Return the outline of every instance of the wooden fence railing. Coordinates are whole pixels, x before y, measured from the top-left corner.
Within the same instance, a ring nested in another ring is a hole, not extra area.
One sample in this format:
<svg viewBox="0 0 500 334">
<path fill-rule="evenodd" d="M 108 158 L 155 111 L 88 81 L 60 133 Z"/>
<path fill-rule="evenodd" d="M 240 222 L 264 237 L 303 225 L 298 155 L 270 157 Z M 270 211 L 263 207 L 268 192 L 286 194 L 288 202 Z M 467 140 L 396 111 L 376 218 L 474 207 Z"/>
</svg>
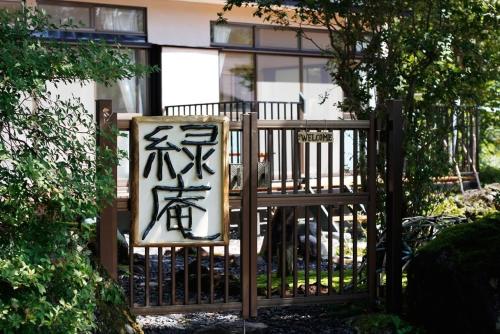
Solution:
<svg viewBox="0 0 500 334">
<path fill-rule="evenodd" d="M 259 307 L 311 303 L 326 303 L 364 299 L 374 301 L 377 295 L 376 250 L 377 229 L 375 225 L 376 205 L 376 134 L 375 119 L 366 120 L 310 121 L 297 119 L 285 121 L 260 119 L 258 112 L 243 113 L 230 123 L 231 135 L 240 138 L 233 144 L 241 154 L 237 163 L 241 165 L 241 184 L 230 191 L 230 244 L 225 246 L 197 247 L 129 247 L 129 274 L 119 278 L 128 292 L 131 309 L 137 314 L 162 314 L 166 313 L 214 310 L 241 310 L 245 318 L 256 315 Z M 100 228 L 100 252 L 101 262 L 113 277 L 117 277 L 116 233 L 116 214 L 130 210 L 127 186 L 118 184 L 118 199 L 101 213 Z M 331 132 L 335 141 L 327 143 L 299 143 L 298 136 L 300 131 Z M 107 127 L 106 122 L 123 131 L 129 131 L 132 114 L 114 114 L 101 120 L 100 127 Z M 393 196 L 393 225 L 398 226 L 398 198 Z M 111 108 L 109 101 L 97 101 L 97 113 Z M 396 228 L 392 234 L 393 242 L 397 243 L 399 232 Z M 368 258 L 366 267 L 359 267 L 364 255 Z M 398 171 L 392 174 L 397 185 Z M 397 280 L 399 274 L 396 270 L 392 277 Z M 403 162 L 393 161 L 394 168 Z"/>
</svg>

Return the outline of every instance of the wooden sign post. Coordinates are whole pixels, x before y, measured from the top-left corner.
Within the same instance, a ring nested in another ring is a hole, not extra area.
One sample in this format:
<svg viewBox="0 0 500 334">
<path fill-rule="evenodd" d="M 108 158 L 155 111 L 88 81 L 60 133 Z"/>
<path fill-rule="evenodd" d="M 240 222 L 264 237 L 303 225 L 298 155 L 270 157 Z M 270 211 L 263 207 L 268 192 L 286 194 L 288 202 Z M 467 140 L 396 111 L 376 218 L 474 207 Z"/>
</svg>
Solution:
<svg viewBox="0 0 500 334">
<path fill-rule="evenodd" d="M 134 246 L 187 246 L 224 245 L 229 242 L 228 168 L 226 148 L 228 135 L 228 121 L 225 117 L 207 116 L 190 116 L 186 117 L 137 117 L 132 119 L 132 174 L 131 178 L 132 240 Z"/>
</svg>

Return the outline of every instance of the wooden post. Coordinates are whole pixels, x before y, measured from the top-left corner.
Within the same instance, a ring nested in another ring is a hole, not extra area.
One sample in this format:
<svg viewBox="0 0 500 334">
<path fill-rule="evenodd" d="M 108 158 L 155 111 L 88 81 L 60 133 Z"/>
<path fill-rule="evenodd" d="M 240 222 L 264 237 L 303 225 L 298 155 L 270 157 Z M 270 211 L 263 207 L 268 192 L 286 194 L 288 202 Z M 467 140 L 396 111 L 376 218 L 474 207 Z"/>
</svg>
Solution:
<svg viewBox="0 0 500 334">
<path fill-rule="evenodd" d="M 242 310 L 242 317 L 247 320 L 250 316 L 249 294 L 250 290 L 250 275 L 249 271 L 250 267 L 249 263 L 250 245 L 249 235 L 250 227 L 250 195 L 249 191 L 250 187 L 250 173 L 251 159 L 250 152 L 251 144 L 250 114 L 247 113 L 242 116 L 242 152 L 243 174 L 241 197 L 242 197 L 241 210 L 240 246 L 241 247 L 240 252 L 241 256 L 240 260 L 241 272 L 241 288 Z"/>
<path fill-rule="evenodd" d="M 250 128 L 251 132 L 250 135 L 251 141 L 250 152 L 250 190 L 249 188 L 250 196 L 250 225 L 249 223 L 250 253 L 249 269 L 250 277 L 250 317 L 257 317 L 257 228 L 259 224 L 257 220 L 257 202 L 258 160 L 258 139 L 259 133 L 257 125 L 258 113 L 250 113 Z"/>
<path fill-rule="evenodd" d="M 242 120 L 243 138 L 243 176 L 242 199 L 242 217 L 241 240 L 241 291 L 243 310 L 242 308 L 242 315 L 244 319 L 257 316 L 257 289 L 256 276 L 257 266 L 256 262 L 257 256 L 257 205 L 256 201 L 257 189 L 257 165 L 258 157 L 256 139 L 258 135 L 257 122 L 258 113 L 245 113 Z"/>
<path fill-rule="evenodd" d="M 118 260 L 117 249 L 117 210 L 116 191 L 117 165 L 108 167 L 112 169 L 112 173 L 114 180 L 114 197 L 107 207 L 102 209 L 99 217 L 97 226 L 98 240 L 99 258 L 102 265 L 113 279 L 117 279 L 117 264 Z M 117 118 L 116 114 L 112 112 L 112 100 L 96 100 L 97 139 L 97 145 L 101 151 L 107 149 L 116 153 L 116 141 L 109 140 L 109 136 L 113 127 L 117 125 Z"/>
<path fill-rule="evenodd" d="M 403 162 L 403 134 L 402 111 L 402 101 L 389 101 L 387 106 L 388 108 L 388 120 L 387 129 L 388 133 L 387 142 L 387 158 L 386 209 L 387 239 L 386 248 L 387 260 L 386 264 L 387 280 L 387 312 L 397 314 L 401 312 L 402 296 L 402 267 L 401 254 L 402 232 L 402 201 L 403 197 L 402 184 Z"/>
<path fill-rule="evenodd" d="M 376 265 L 376 244 L 377 240 L 376 221 L 376 207 L 377 203 L 376 196 L 377 196 L 376 181 L 377 176 L 376 169 L 376 147 L 377 141 L 375 113 L 370 116 L 370 127 L 368 135 L 367 160 L 368 158 L 368 191 L 369 197 L 367 223 L 367 249 L 368 265 L 367 272 L 370 303 L 373 306 L 375 302 L 377 294 Z"/>
</svg>

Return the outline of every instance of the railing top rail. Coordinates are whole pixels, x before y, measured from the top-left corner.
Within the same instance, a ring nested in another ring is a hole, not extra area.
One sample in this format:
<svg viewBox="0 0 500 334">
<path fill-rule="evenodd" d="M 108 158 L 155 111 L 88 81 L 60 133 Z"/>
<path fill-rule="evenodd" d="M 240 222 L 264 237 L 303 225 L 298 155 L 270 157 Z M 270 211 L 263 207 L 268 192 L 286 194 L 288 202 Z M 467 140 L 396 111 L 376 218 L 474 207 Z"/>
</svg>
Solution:
<svg viewBox="0 0 500 334">
<path fill-rule="evenodd" d="M 347 129 L 369 129 L 370 125 L 369 120 L 257 120 L 258 128 L 273 129 Z M 117 126 L 119 130 L 130 130 L 130 123 L 133 117 L 142 116 L 141 114 L 131 113 L 117 113 Z M 230 121 L 230 130 L 241 130 L 242 128 L 241 121 Z"/>
<path fill-rule="evenodd" d="M 370 120 L 258 120 L 257 123 L 258 128 L 263 129 L 331 129 L 370 129 Z"/>
<path fill-rule="evenodd" d="M 164 109 L 170 108 L 189 107 L 199 106 L 210 105 L 215 105 L 220 104 L 218 105 L 227 104 L 272 104 L 270 103 L 277 104 L 296 104 L 298 105 L 303 103 L 304 102 L 294 101 L 222 101 L 220 102 L 213 102 L 203 103 L 189 104 L 169 105 L 164 107 Z"/>
</svg>

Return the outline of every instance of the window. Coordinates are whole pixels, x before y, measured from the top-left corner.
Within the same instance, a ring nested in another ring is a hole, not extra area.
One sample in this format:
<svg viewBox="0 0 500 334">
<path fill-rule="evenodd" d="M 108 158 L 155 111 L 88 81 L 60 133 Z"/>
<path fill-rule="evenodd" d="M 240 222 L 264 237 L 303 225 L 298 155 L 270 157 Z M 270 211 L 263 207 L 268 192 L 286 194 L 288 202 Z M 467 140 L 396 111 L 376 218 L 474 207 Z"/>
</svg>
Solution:
<svg viewBox="0 0 500 334">
<path fill-rule="evenodd" d="M 144 34 L 145 30 L 144 24 L 145 20 L 143 10 L 122 8 L 102 7 L 95 7 L 95 26 L 96 30 L 103 31 L 135 32 Z"/>
<path fill-rule="evenodd" d="M 291 56 L 257 55 L 257 86 L 258 100 L 265 101 L 298 101 L 300 90 L 300 74 L 299 57 Z"/>
<path fill-rule="evenodd" d="M 106 86 L 101 84 L 96 84 L 96 99 L 111 99 L 113 102 L 113 111 L 119 113 L 134 113 L 149 114 L 148 101 L 148 91 L 147 78 L 143 77 L 137 78 L 123 79 L 110 86 Z M 138 64 L 147 64 L 147 50 L 141 49 L 128 49 L 123 52 L 126 52 L 132 61 Z"/>
<path fill-rule="evenodd" d="M 260 48 L 283 49 L 298 50 L 299 46 L 297 36 L 297 31 L 288 29 L 266 28 L 262 28 L 258 27 L 256 31 L 256 47 Z"/>
<path fill-rule="evenodd" d="M 50 22 L 57 25 L 64 24 L 69 24 L 78 26 L 78 28 L 91 28 L 91 8 L 84 6 L 65 5 L 47 4 L 42 4 L 38 6 L 50 17 Z"/>
<path fill-rule="evenodd" d="M 212 43 L 217 44 L 222 44 L 236 46 L 242 46 L 253 47 L 253 30 L 252 26 L 235 25 L 223 24 L 212 24 Z"/>
<path fill-rule="evenodd" d="M 303 50 L 319 51 L 324 50 L 330 48 L 330 37 L 328 32 L 309 31 L 305 31 L 302 36 L 301 44 Z"/>
<path fill-rule="evenodd" d="M 216 22 L 211 22 L 211 43 L 215 46 L 223 46 L 229 48 L 233 47 L 238 48 L 242 47 L 265 51 L 270 50 L 295 52 L 314 53 L 320 54 L 322 50 L 329 48 L 330 44 L 330 40 L 328 31 L 319 29 L 306 29 L 300 33 L 298 29 L 285 27 L 230 23 L 220 24 Z"/>
<path fill-rule="evenodd" d="M 73 30 L 80 30 L 107 33 L 123 33 L 145 35 L 146 29 L 146 14 L 144 8 L 139 8 L 116 6 L 107 6 L 98 4 L 65 2 L 59 1 L 40 1 L 38 7 L 52 17 L 51 21 L 56 24 L 66 24 L 70 23 L 79 26 Z"/>
<path fill-rule="evenodd" d="M 221 53 L 219 57 L 220 79 L 220 101 L 252 101 L 254 98 L 254 78 L 255 80 L 253 57 L 251 54 L 241 53 Z"/>
<path fill-rule="evenodd" d="M 54 24 L 70 24 L 78 26 L 73 29 L 64 29 L 39 33 L 38 36 L 53 39 L 58 39 L 69 42 L 91 40 L 103 40 L 113 43 L 117 42 L 126 47 L 123 52 L 127 53 L 132 61 L 138 64 L 148 64 L 149 54 L 147 47 L 146 22 L 146 12 L 144 8 L 138 8 L 74 2 L 52 1 L 39 1 L 38 7 L 49 15 Z M 148 78 L 142 77 L 121 80 L 109 86 L 96 84 L 95 99 L 111 99 L 113 104 L 113 111 L 120 113 L 133 113 L 150 114 L 150 108 L 148 89 Z"/>
<path fill-rule="evenodd" d="M 15 11 L 21 9 L 22 6 L 21 1 L 18 1 L 0 0 L 0 9 L 3 9 L 7 11 Z"/>
</svg>

